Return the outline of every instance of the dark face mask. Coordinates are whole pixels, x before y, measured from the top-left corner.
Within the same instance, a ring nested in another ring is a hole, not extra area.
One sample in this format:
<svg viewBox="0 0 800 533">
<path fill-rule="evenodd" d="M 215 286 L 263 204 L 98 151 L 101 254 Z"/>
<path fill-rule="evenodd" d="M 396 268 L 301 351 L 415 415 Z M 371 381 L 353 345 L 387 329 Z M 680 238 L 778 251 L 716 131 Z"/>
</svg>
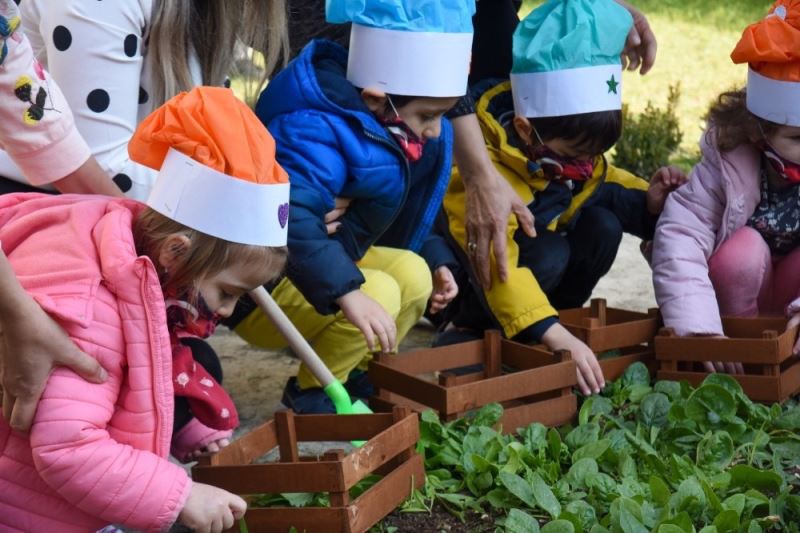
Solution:
<svg viewBox="0 0 800 533">
<path fill-rule="evenodd" d="M 389 96 L 387 94 L 387 99 L 395 115 L 395 118 L 387 118 L 383 117 L 379 119 L 396 140 L 400 146 L 409 162 L 417 162 L 422 156 L 424 146 L 426 139 L 416 134 L 400 116 Z"/>
<path fill-rule="evenodd" d="M 543 144 L 541 144 L 536 147 L 528 150 L 528 156 L 531 161 L 539 165 L 544 173 L 546 178 L 550 180 L 561 181 L 571 180 L 574 181 L 587 181 L 592 177 L 594 166 L 593 161 L 565 157 L 558 154 Z"/>
</svg>

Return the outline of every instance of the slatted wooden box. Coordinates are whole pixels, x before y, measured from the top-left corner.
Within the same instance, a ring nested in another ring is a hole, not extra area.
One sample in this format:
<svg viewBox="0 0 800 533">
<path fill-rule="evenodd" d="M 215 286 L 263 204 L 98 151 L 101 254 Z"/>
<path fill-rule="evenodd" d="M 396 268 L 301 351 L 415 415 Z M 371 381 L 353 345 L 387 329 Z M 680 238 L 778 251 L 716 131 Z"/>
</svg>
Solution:
<svg viewBox="0 0 800 533">
<path fill-rule="evenodd" d="M 648 345 L 643 345 L 617 349 L 620 355 L 615 355 L 604 359 L 600 359 L 599 362 L 601 368 L 606 382 L 613 381 L 619 379 L 628 367 L 635 362 L 641 362 L 647 366 L 650 372 L 651 377 L 656 376 L 657 365 L 653 348 Z M 551 356 L 556 355 L 546 345 L 533 345 L 531 349 L 542 356 L 550 355 Z M 570 358 L 570 351 L 563 351 L 562 353 Z"/>
<path fill-rule="evenodd" d="M 400 505 L 414 490 L 424 485 L 425 477 L 422 457 L 415 450 L 419 435 L 418 415 L 407 408 L 398 407 L 390 413 L 355 415 L 295 415 L 290 411 L 276 413 L 275 418 L 260 426 L 215 454 L 204 456 L 192 470 L 192 477 L 196 481 L 213 485 L 246 497 L 266 493 L 328 492 L 330 497 L 331 507 L 289 507 L 249 508 L 244 518 L 250 532 L 288 532 L 292 526 L 298 531 L 309 533 L 363 533 Z M 346 454 L 341 450 L 329 450 L 321 457 L 299 456 L 298 441 L 346 441 L 366 440 L 365 444 Z M 384 475 L 379 481 L 355 499 L 350 499 L 349 490 L 372 472 Z M 254 464 L 256 460 L 277 447 L 281 456 L 276 463 Z"/>
<path fill-rule="evenodd" d="M 502 422 L 503 431 L 508 433 L 535 422 L 551 425 L 560 425 L 573 419 L 577 411 L 577 400 L 571 389 L 577 384 L 575 363 L 567 356 L 537 353 L 528 346 L 503 339 L 498 331 L 487 331 L 484 339 L 445 347 L 426 349 L 394 355 L 380 355 L 370 363 L 369 376 L 378 393 L 370 400 L 370 405 L 377 410 L 388 409 L 395 405 L 405 405 L 419 411 L 433 408 L 444 420 L 452 420 L 489 403 L 500 403 L 505 407 Z M 459 375 L 447 370 L 482 365 L 468 373 Z M 427 378 L 432 374 L 438 374 L 438 383 Z"/>
<path fill-rule="evenodd" d="M 559 312 L 559 322 L 576 337 L 582 341 L 597 354 L 608 351 L 651 343 L 658 332 L 659 324 L 658 309 L 652 309 L 646 313 L 637 312 L 607 307 L 605 299 L 593 299 L 589 307 L 564 310 Z"/>
<path fill-rule="evenodd" d="M 800 360 L 791 355 L 799 331 L 796 327 L 786 332 L 787 320 L 782 318 L 722 318 L 723 330 L 727 338 L 695 337 L 679 337 L 669 328 L 663 328 L 655 340 L 656 357 L 659 363 L 658 379 L 685 380 L 696 386 L 708 375 L 701 364 L 706 361 L 739 362 L 743 363 L 745 374 L 732 375 L 741 385 L 745 393 L 754 401 L 767 402 L 782 402 L 800 391 Z"/>
</svg>

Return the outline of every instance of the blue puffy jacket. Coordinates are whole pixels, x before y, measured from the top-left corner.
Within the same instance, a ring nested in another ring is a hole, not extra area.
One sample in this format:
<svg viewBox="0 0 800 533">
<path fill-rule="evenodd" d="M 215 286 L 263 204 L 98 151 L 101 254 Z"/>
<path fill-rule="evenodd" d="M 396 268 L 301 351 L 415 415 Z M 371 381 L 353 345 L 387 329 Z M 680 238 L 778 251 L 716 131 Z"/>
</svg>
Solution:
<svg viewBox="0 0 800 533">
<path fill-rule="evenodd" d="M 287 276 L 319 313 L 329 314 L 338 310 L 336 298 L 360 287 L 364 279 L 355 263 L 375 244 L 407 249 L 423 254 L 431 268 L 456 263 L 444 240 L 430 232 L 439 213 L 450 176 L 453 137 L 451 125 L 443 118 L 441 137 L 427 142 L 421 160 L 410 165 L 397 143 L 365 105 L 358 89 L 346 80 L 347 51 L 335 43 L 318 40 L 312 42 L 282 71 L 270 82 L 257 103 L 256 113 L 275 138 L 277 159 L 290 176 L 291 185 Z M 327 235 L 323 216 L 333 208 L 336 196 L 352 199 L 338 231 L 332 236 Z"/>
</svg>

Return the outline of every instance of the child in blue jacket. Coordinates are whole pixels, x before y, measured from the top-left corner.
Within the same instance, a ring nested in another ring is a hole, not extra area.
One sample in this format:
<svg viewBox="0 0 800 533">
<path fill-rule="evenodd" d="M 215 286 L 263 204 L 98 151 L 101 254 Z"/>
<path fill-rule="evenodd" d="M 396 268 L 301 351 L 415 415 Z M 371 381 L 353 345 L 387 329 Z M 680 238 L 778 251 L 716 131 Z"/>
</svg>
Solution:
<svg viewBox="0 0 800 533">
<path fill-rule="evenodd" d="M 273 296 L 353 397 L 366 398 L 372 393 L 364 371 L 372 350 L 392 352 L 424 312 L 430 299 L 432 312 L 440 311 L 459 291 L 452 270 L 459 264 L 435 226 L 446 222 L 441 209 L 452 166 L 452 127 L 442 116 L 466 91 L 472 35 L 471 20 L 475 3 L 470 0 L 448 0 L 424 6 L 410 0 L 360 2 L 355 6 L 343 0 L 328 2 L 328 19 L 334 22 L 353 21 L 350 51 L 328 41 L 313 41 L 270 83 L 257 102 L 256 113 L 276 138 L 276 158 L 293 179 L 290 202 L 287 277 L 271 290 Z M 297 377 L 288 380 L 282 402 L 298 412 L 333 412 L 333 406 L 308 370 L 302 365 Z M 251 344 L 272 348 L 283 346 L 283 340 L 267 318 L 251 305 L 242 304 L 229 325 Z M 325 214 L 333 210 L 339 197 L 351 201 L 333 234 L 328 234 Z"/>
</svg>

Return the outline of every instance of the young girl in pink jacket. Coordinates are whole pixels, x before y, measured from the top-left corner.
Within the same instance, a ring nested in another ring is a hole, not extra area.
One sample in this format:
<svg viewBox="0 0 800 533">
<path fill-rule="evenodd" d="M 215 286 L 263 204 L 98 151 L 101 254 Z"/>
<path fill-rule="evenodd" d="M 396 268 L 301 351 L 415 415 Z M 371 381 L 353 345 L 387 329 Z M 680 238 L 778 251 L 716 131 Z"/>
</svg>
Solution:
<svg viewBox="0 0 800 533">
<path fill-rule="evenodd" d="M 0 531 L 95 531 L 111 523 L 143 531 L 164 531 L 176 520 L 194 529 L 217 531 L 230 527 L 247 507 L 241 498 L 215 487 L 192 482 L 183 468 L 167 460 L 171 447 L 190 455 L 193 451 L 215 447 L 236 425 L 235 407 L 216 381 L 196 363 L 180 338 L 208 333 L 218 318 L 230 315 L 239 295 L 278 276 L 284 265 L 289 179 L 274 159 L 274 141 L 251 111 L 227 89 L 200 87 L 171 99 L 143 122 L 129 146 L 132 159 L 161 171 L 146 206 L 131 200 L 69 195 L 18 194 L 0 197 L 0 241 L 21 284 L 85 352 L 96 358 L 109 373 L 105 384 L 88 383 L 67 368 L 59 368 L 50 376 L 29 435 L 11 429 L 5 420 L 0 420 Z M 174 434 L 175 396 L 185 398 L 192 416 L 178 434 Z"/>
<path fill-rule="evenodd" d="M 788 315 L 791 327 L 800 321 L 800 166 L 800 0 L 778 0 L 765 19 L 748 27 L 732 54 L 735 63 L 749 62 L 749 76 L 746 90 L 723 93 L 708 114 L 709 128 L 701 140 L 702 160 L 693 170 L 689 183 L 670 196 L 657 226 L 653 255 L 654 280 L 656 295 L 666 326 L 674 328 L 678 335 L 724 335 L 720 316 Z M 726 370 L 737 371 L 739 365 L 730 365 Z M 716 368 L 707 363 L 708 371 Z"/>
</svg>

